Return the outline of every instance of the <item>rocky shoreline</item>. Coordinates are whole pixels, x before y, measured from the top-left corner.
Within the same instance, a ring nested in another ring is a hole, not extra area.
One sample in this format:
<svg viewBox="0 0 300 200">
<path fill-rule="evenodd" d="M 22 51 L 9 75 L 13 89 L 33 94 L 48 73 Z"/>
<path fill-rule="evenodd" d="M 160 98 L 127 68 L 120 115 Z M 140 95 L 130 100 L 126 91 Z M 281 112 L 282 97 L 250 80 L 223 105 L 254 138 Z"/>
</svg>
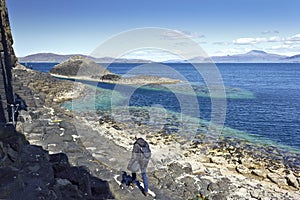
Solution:
<svg viewBox="0 0 300 200">
<path fill-rule="evenodd" d="M 281 151 L 274 147 L 261 147 L 231 138 L 220 138 L 217 140 L 208 136 L 200 135 L 195 138 L 193 142 L 187 142 L 185 138 L 164 132 L 156 133 L 146 132 L 147 138 L 153 150 L 153 156 L 152 161 L 156 166 L 149 166 L 154 174 L 161 172 L 160 176 L 155 177 L 163 177 L 166 179 L 160 179 L 162 186 L 167 183 L 171 186 L 184 191 L 188 188 L 192 188 L 199 192 L 199 196 L 217 199 L 298 199 L 300 194 L 299 191 L 299 175 L 300 169 L 299 160 L 299 155 L 291 153 L 283 155 Z M 97 122 L 98 114 L 93 119 L 93 113 L 81 113 L 81 119 L 99 133 L 127 149 L 132 141 L 133 133 L 145 130 L 138 122 L 134 128 L 130 128 L 127 124 L 117 123 L 105 115 Z M 216 183 L 221 184 L 223 188 L 222 191 L 206 191 L 210 184 Z M 102 159 L 97 157 L 97 149 L 93 143 L 89 148 L 97 159 Z M 181 183 L 186 186 L 181 188 L 178 180 L 186 180 Z M 172 172 L 168 171 L 173 167 L 177 168 Z M 203 181 L 207 181 L 207 185 L 203 185 Z M 186 196 L 182 192 L 179 196 Z M 188 182 L 194 184 L 188 185 Z M 171 175 L 171 177 L 166 176 Z"/>
<path fill-rule="evenodd" d="M 209 136 L 200 135 L 192 142 L 187 142 L 184 138 L 164 132 L 148 132 L 144 131 L 153 151 L 153 157 L 149 167 L 149 175 L 150 189 L 156 193 L 158 199 L 296 199 L 300 199 L 299 185 L 300 181 L 300 171 L 299 166 L 290 164 L 300 159 L 296 155 L 289 158 L 283 158 L 276 148 L 264 147 L 260 150 L 253 146 L 228 138 L 220 138 L 217 142 L 209 139 Z M 18 124 L 18 130 L 23 133 L 31 145 L 39 145 L 51 154 L 64 153 L 68 158 L 71 165 L 76 166 L 84 166 L 92 176 L 108 182 L 111 198 L 120 199 L 139 199 L 145 198 L 140 192 L 130 192 L 120 189 L 113 178 L 117 174 L 126 166 L 133 141 L 133 133 L 144 130 L 140 123 L 130 127 L 123 123 L 117 122 L 110 116 L 105 114 L 85 113 L 74 113 L 60 107 L 60 102 L 85 95 L 88 89 L 82 85 L 75 88 L 82 88 L 78 91 L 73 92 L 73 82 L 56 79 L 47 74 L 25 69 L 19 68 L 13 71 L 15 82 L 19 83 L 17 91 L 24 91 L 19 95 L 25 99 L 30 111 L 20 113 L 20 120 Z M 91 198 L 96 195 L 95 187 L 91 193 L 87 195 Z M 89 197 L 82 196 L 83 200 Z"/>
</svg>

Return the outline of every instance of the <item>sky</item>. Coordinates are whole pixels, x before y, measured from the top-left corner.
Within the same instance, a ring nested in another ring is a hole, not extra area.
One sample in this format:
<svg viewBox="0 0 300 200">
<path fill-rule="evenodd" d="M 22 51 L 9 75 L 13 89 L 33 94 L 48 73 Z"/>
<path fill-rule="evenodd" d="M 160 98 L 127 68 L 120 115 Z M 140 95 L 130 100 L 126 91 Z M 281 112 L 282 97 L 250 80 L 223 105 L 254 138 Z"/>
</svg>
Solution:
<svg viewBox="0 0 300 200">
<path fill-rule="evenodd" d="M 24 56 L 36 53 L 44 53 L 48 52 L 60 54 L 90 54 L 104 42 L 127 31 L 149 27 L 167 28 L 183 34 L 198 44 L 209 56 L 245 53 L 251 50 L 259 50 L 289 56 L 300 54 L 300 0 L 150 0 L 62 0 L 6 0 L 14 42 L 14 48 L 18 57 Z M 168 56 L 158 52 L 150 53 L 141 49 L 130 56 L 141 58 L 154 57 L 167 60 Z"/>
</svg>

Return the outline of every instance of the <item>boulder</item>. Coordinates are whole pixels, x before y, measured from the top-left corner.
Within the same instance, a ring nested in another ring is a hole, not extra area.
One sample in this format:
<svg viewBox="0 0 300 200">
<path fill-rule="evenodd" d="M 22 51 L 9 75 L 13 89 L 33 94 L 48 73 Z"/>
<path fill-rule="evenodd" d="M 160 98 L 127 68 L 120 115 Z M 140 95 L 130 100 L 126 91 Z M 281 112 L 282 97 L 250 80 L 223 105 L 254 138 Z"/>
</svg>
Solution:
<svg viewBox="0 0 300 200">
<path fill-rule="evenodd" d="M 101 79 L 106 80 L 118 81 L 118 80 L 122 78 L 118 75 L 112 74 L 105 74 L 107 75 L 103 75 L 101 78 Z"/>
<path fill-rule="evenodd" d="M 251 190 L 250 193 L 251 197 L 257 199 L 259 199 L 261 195 L 261 192 L 258 190 Z"/>
<path fill-rule="evenodd" d="M 198 166 L 194 168 L 193 166 L 193 173 L 194 175 L 205 174 L 206 172 L 206 167 L 203 167 L 205 166 L 201 163 L 196 163 L 199 164 L 195 166 Z"/>
<path fill-rule="evenodd" d="M 293 186 L 291 187 L 299 188 L 299 184 L 296 177 L 291 173 L 287 175 L 286 178 L 288 185 Z"/>
<path fill-rule="evenodd" d="M 246 167 L 243 165 L 239 165 L 236 167 L 236 171 L 241 174 L 246 174 L 250 173 L 250 170 Z"/>
<path fill-rule="evenodd" d="M 285 177 L 280 176 L 279 174 L 273 173 L 269 173 L 267 176 L 268 179 L 274 183 L 276 183 L 278 186 L 283 187 L 287 186 L 287 179 L 286 181 Z"/>
<path fill-rule="evenodd" d="M 226 159 L 224 157 L 218 156 L 214 156 L 216 157 L 211 157 L 210 160 L 212 163 L 220 164 L 224 164 L 227 163 Z"/>
<path fill-rule="evenodd" d="M 19 177 L 18 174 L 20 173 L 18 169 L 10 166 L 5 166 L 7 167 L 0 167 L 0 199 L 9 199 L 9 197 L 11 197 L 16 190 L 21 189 L 22 189 L 23 184 L 22 180 L 17 177 Z M 22 188 L 19 188 L 20 187 Z"/>
<path fill-rule="evenodd" d="M 229 194 L 231 185 L 231 181 L 227 178 L 222 178 L 216 182 L 213 182 L 208 185 L 208 189 L 211 193 L 220 197 L 225 197 L 225 199 L 228 194 Z M 215 199 L 217 198 L 212 198 Z"/>
<path fill-rule="evenodd" d="M 266 178 L 267 176 L 267 174 L 265 170 L 257 169 L 255 169 L 250 172 L 254 175 L 255 175 L 259 177 Z"/>
<path fill-rule="evenodd" d="M 202 178 L 201 176 L 198 176 L 199 180 L 197 183 L 197 184 L 199 188 L 199 192 L 203 198 L 204 197 L 205 197 L 209 195 L 210 193 L 209 189 L 208 188 L 210 187 L 208 187 L 212 182 L 210 180 Z"/>
<path fill-rule="evenodd" d="M 70 167 L 70 166 L 67 155 L 63 153 L 56 153 L 58 154 L 54 154 L 50 155 L 50 163 L 51 163 L 55 173 L 59 173 L 66 170 L 66 169 Z"/>
<path fill-rule="evenodd" d="M 112 197 L 112 193 L 111 195 L 109 185 L 107 181 L 104 181 L 94 177 L 91 177 L 90 181 L 91 183 L 91 190 L 93 197 L 97 197 L 97 199 L 108 199 Z"/>
<path fill-rule="evenodd" d="M 70 167 L 63 171 L 59 172 L 58 171 L 55 175 L 56 178 L 67 179 L 72 183 L 76 185 L 78 185 L 78 189 L 91 196 L 91 190 L 90 179 L 90 175 L 88 171 L 83 167 Z"/>
<path fill-rule="evenodd" d="M 167 165 L 168 169 L 168 171 L 174 172 L 173 173 L 175 177 L 177 177 L 187 173 L 192 173 L 192 168 L 191 164 L 186 162 L 187 163 L 182 163 L 182 164 L 178 162 L 174 161 L 175 162 L 172 162 Z"/>
</svg>

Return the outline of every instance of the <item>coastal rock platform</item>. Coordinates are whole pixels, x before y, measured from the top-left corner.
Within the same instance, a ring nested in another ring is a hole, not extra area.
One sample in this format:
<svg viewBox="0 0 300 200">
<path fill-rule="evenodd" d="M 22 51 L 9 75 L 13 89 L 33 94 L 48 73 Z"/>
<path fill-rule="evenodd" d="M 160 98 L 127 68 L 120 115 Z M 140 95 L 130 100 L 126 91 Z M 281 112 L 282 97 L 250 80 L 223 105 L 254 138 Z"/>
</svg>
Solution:
<svg viewBox="0 0 300 200">
<path fill-rule="evenodd" d="M 80 91 L 73 92 L 72 81 L 60 80 L 56 79 L 46 74 L 22 68 L 14 69 L 15 90 L 26 102 L 29 110 L 20 112 L 17 128 L 25 137 L 34 148 L 49 152 L 50 160 L 45 162 L 55 163 L 55 155 L 66 155 L 71 168 L 76 165 L 91 176 L 86 182 L 89 187 L 82 187 L 69 177 L 65 177 L 69 173 L 57 173 L 56 184 L 60 187 L 68 187 L 70 191 L 75 191 L 85 199 L 100 196 L 98 192 L 102 191 L 100 185 L 95 184 L 90 180 L 101 181 L 107 181 L 109 188 L 107 192 L 112 195 L 108 198 L 123 199 L 151 199 L 151 197 L 145 197 L 137 190 L 130 192 L 120 189 L 112 177 L 126 169 L 132 146 L 135 133 L 142 132 L 151 146 L 153 156 L 149 165 L 148 173 L 150 189 L 156 193 L 156 199 L 300 199 L 299 183 L 300 179 L 299 157 L 291 153 L 286 156 L 282 156 L 281 152 L 273 147 L 259 147 L 231 138 L 221 137 L 217 140 L 210 140 L 209 135 L 200 135 L 190 141 L 183 137 L 163 131 L 143 131 L 143 125 L 138 124 L 130 125 L 116 121 L 108 113 L 72 112 L 59 106 L 61 101 L 83 96 L 88 89 L 82 85 Z M 29 170 L 34 171 L 42 166 L 31 166 Z M 64 166 L 58 165 L 53 169 L 59 171 Z M 55 100 L 64 93 L 68 94 L 59 100 Z M 77 185 L 77 191 L 72 185 Z M 86 190 L 79 188 L 91 188 Z M 16 176 L 19 171 L 15 171 Z"/>
</svg>

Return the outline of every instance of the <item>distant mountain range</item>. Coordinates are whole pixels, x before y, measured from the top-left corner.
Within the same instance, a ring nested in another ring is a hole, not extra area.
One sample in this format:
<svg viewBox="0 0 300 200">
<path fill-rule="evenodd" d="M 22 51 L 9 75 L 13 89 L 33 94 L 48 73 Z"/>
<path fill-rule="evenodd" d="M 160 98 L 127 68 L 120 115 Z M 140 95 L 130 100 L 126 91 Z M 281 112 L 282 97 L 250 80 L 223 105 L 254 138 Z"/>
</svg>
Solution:
<svg viewBox="0 0 300 200">
<path fill-rule="evenodd" d="M 18 58 L 19 62 L 51 62 L 60 63 L 69 59 L 74 56 L 82 56 L 82 57 L 90 59 L 98 63 L 108 63 L 112 62 L 119 63 L 148 63 L 153 62 L 149 60 L 135 59 L 123 59 L 107 57 L 100 58 L 96 58 L 91 56 L 79 54 L 74 54 L 62 55 L 51 53 L 36 53 L 38 54 L 34 54 L 23 57 L 20 57 Z"/>
<path fill-rule="evenodd" d="M 257 50 L 253 50 L 244 54 L 240 54 L 223 56 L 212 56 L 211 58 L 203 57 L 196 57 L 189 60 L 188 61 L 184 60 L 172 60 L 166 61 L 166 63 L 175 62 L 186 62 L 195 63 L 210 62 L 211 60 L 216 63 L 300 63 L 300 55 L 289 56 L 285 56 L 276 54 L 272 54 L 262 51 Z"/>
<path fill-rule="evenodd" d="M 239 62 L 254 63 L 299 63 L 300 61 L 300 55 L 290 56 L 292 57 L 275 54 L 272 54 L 262 51 L 257 50 L 253 50 L 249 52 L 244 54 L 240 54 L 229 56 L 224 56 L 212 57 L 212 60 L 215 62 L 234 62 L 241 63 Z"/>
<path fill-rule="evenodd" d="M 197 63 L 208 62 L 212 61 L 218 63 L 300 63 L 300 55 L 289 56 L 285 56 L 276 54 L 272 54 L 262 51 L 257 50 L 253 50 L 245 54 L 241 54 L 222 56 L 214 56 L 210 58 L 204 57 L 196 57 L 189 60 L 168 60 L 163 63 L 186 63 L 184 62 Z M 37 53 L 39 54 L 34 54 L 23 57 L 19 57 L 19 62 L 55 62 L 60 63 L 68 59 L 73 56 L 81 56 L 92 60 L 98 63 L 108 63 L 112 62 L 119 63 L 149 63 L 154 62 L 150 60 L 136 59 L 118 59 L 120 58 L 115 59 L 110 57 L 98 58 L 92 57 L 87 55 L 73 54 L 66 55 L 62 55 L 51 53 Z"/>
</svg>

